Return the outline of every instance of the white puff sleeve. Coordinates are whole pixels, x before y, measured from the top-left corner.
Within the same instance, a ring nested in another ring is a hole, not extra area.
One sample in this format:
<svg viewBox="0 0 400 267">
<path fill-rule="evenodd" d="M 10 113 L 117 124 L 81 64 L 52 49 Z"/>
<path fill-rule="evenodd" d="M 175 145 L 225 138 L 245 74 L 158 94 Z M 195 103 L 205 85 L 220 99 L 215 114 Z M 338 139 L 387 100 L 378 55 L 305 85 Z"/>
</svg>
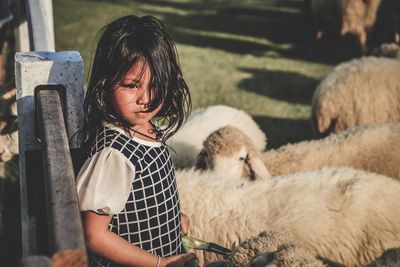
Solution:
<svg viewBox="0 0 400 267">
<path fill-rule="evenodd" d="M 123 209 L 129 196 L 135 174 L 134 166 L 125 156 L 115 149 L 110 148 L 106 148 L 95 154 L 85 162 L 78 175 L 76 182 L 80 208 L 81 212 L 90 210 L 102 214 L 107 214 L 111 215 L 120 213 Z"/>
</svg>

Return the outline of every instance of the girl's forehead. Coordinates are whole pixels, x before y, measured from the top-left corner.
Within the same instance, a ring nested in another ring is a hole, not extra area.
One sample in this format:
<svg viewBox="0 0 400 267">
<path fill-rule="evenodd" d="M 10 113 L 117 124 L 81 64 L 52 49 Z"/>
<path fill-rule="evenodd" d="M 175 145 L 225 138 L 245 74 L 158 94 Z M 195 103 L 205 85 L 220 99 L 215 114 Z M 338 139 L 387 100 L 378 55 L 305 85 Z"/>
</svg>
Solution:
<svg viewBox="0 0 400 267">
<path fill-rule="evenodd" d="M 125 79 L 133 80 L 137 80 L 145 78 L 149 78 L 151 75 L 150 67 L 149 66 L 144 60 L 141 60 L 137 62 L 129 69 L 124 78 Z"/>
</svg>

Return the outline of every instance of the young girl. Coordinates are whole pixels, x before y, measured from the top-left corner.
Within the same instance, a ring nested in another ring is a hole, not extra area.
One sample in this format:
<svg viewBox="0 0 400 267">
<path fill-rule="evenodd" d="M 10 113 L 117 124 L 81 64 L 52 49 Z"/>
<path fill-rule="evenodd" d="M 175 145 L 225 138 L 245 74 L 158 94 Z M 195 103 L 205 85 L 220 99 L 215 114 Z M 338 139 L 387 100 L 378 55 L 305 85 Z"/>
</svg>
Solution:
<svg viewBox="0 0 400 267">
<path fill-rule="evenodd" d="M 97 47 L 85 100 L 85 120 L 82 132 L 83 147 L 88 149 L 88 157 L 77 178 L 77 187 L 89 257 L 90 266 L 181 266 L 194 258 L 194 254 L 182 254 L 181 232 L 186 232 L 188 227 L 181 216 L 172 160 L 164 141 L 177 131 L 190 111 L 191 103 L 188 88 L 183 78 L 177 59 L 174 43 L 164 29 L 160 21 L 150 16 L 138 17 L 131 15 L 120 18 L 103 28 Z M 157 124 L 163 125 L 160 129 Z"/>
</svg>

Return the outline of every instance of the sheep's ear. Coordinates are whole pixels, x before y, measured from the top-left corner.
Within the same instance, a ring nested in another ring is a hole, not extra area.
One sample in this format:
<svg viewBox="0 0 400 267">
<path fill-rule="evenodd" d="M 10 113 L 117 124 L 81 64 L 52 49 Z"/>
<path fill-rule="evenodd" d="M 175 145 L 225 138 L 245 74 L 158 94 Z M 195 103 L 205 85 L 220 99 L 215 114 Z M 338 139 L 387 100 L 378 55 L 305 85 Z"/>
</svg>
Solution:
<svg viewBox="0 0 400 267">
<path fill-rule="evenodd" d="M 271 175 L 262 161 L 259 157 L 255 155 L 249 154 L 247 159 L 246 160 L 250 170 L 250 175 L 252 180 L 261 179 L 267 179 L 271 178 Z"/>
<path fill-rule="evenodd" d="M 207 168 L 207 153 L 205 149 L 203 148 L 198 155 L 195 161 L 195 165 L 194 163 L 195 169 L 199 169 L 204 170 Z"/>
</svg>

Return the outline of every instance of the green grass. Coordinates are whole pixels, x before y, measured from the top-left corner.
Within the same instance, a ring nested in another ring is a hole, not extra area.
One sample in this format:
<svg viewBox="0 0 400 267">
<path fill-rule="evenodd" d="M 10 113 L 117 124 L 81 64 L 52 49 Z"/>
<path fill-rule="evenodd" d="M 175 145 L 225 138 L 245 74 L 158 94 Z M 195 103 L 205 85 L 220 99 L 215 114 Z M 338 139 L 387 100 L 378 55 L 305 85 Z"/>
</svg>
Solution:
<svg viewBox="0 0 400 267">
<path fill-rule="evenodd" d="M 193 0 L 143 0 L 139 1 L 121 0 L 117 1 L 107 0 L 98 1 L 92 0 L 54 0 L 54 9 L 56 44 L 57 50 L 79 50 L 84 60 L 86 76 L 95 48 L 97 31 L 107 23 L 123 15 L 130 14 L 144 15 L 149 14 L 155 16 L 163 21 L 168 31 L 176 42 L 182 70 L 191 91 L 194 108 L 218 104 L 228 105 L 244 110 L 253 116 L 267 134 L 269 148 L 277 147 L 283 144 L 311 138 L 311 128 L 308 120 L 310 112 L 310 102 L 316 85 L 332 66 L 332 61 L 327 58 L 318 58 L 311 53 L 312 43 L 302 9 L 303 0 L 233 0 L 229 1 Z"/>
</svg>

